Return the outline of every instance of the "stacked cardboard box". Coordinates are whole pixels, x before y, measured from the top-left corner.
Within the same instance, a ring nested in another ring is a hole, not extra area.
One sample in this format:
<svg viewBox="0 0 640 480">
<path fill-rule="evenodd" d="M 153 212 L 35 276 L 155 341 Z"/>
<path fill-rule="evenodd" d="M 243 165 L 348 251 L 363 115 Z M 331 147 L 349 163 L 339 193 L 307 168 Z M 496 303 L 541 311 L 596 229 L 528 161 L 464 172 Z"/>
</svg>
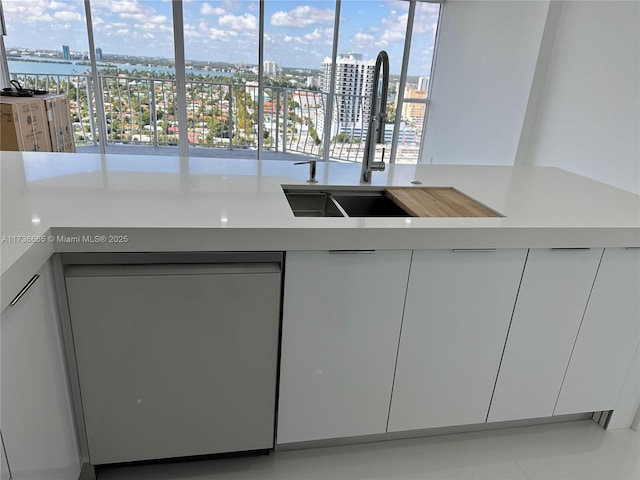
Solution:
<svg viewBox="0 0 640 480">
<path fill-rule="evenodd" d="M 71 121 L 69 101 L 67 95 L 56 95 L 51 94 L 39 97 L 45 100 L 45 102 L 51 142 L 53 152 L 75 152 L 74 133 Z"/>
<path fill-rule="evenodd" d="M 0 97 L 0 150 L 39 151 L 51 151 L 51 144 L 45 104 L 42 99 L 35 97 Z"/>
<path fill-rule="evenodd" d="M 29 97 L 0 97 L 0 150 L 33 151 L 75 152 L 74 135 L 70 117 L 69 103 L 67 95 L 48 94 Z"/>
</svg>

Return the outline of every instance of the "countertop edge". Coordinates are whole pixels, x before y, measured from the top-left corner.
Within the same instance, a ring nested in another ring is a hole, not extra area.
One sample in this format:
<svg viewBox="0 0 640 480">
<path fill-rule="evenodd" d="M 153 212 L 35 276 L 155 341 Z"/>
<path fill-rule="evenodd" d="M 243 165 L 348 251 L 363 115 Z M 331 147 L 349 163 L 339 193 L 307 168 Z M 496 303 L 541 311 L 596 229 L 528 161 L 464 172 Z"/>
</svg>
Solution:
<svg viewBox="0 0 640 480">
<path fill-rule="evenodd" d="M 55 253 L 90 252 L 170 252 L 193 251 L 274 251 L 315 250 L 370 250 L 509 248 L 636 247 L 640 247 L 640 228 L 630 227 L 538 227 L 512 227 L 388 228 L 152 228 L 52 227 L 45 234 L 56 241 L 31 244 L 15 261 L 4 270 L 0 278 L 2 311 L 31 277 Z"/>
</svg>

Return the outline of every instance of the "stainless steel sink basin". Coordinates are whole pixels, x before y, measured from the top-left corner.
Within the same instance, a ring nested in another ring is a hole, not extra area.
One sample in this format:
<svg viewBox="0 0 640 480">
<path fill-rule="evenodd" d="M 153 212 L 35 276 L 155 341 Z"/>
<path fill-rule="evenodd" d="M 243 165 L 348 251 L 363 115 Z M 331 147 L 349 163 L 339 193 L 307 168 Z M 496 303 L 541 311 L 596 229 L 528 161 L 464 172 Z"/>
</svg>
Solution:
<svg viewBox="0 0 640 480">
<path fill-rule="evenodd" d="M 296 217 L 345 217 L 328 193 L 318 191 L 314 192 L 284 192 L 293 212 Z"/>
<path fill-rule="evenodd" d="M 383 189 L 360 188 L 342 189 L 303 188 L 283 188 L 284 192 L 295 216 L 300 217 L 408 217 L 411 216 L 385 195 Z"/>
</svg>

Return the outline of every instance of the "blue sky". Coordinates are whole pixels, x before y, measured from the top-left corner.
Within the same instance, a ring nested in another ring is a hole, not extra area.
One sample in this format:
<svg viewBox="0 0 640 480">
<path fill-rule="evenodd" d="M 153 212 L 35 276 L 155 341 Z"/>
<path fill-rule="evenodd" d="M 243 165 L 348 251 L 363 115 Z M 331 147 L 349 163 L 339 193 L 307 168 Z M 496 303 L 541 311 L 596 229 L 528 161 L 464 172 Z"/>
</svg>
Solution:
<svg viewBox="0 0 640 480">
<path fill-rule="evenodd" d="M 186 59 L 192 59 L 257 64 L 259 0 L 183 0 Z M 335 2 L 322 0 L 266 0 L 265 5 L 265 60 L 273 60 L 286 67 L 320 68 L 323 58 L 331 55 Z M 91 0 L 96 47 L 110 53 L 173 58 L 172 15 L 171 0 Z M 3 0 L 8 34 L 4 41 L 7 47 L 16 46 L 55 49 L 61 49 L 63 44 L 69 44 L 72 51 L 88 51 L 83 4 L 82 0 Z M 399 73 L 408 7 L 408 2 L 401 0 L 343 0 L 340 14 L 339 52 L 361 52 L 364 58 L 374 58 L 378 51 L 384 49 L 389 53 L 392 73 Z M 428 75 L 438 11 L 438 5 L 418 3 L 409 75 Z"/>
</svg>

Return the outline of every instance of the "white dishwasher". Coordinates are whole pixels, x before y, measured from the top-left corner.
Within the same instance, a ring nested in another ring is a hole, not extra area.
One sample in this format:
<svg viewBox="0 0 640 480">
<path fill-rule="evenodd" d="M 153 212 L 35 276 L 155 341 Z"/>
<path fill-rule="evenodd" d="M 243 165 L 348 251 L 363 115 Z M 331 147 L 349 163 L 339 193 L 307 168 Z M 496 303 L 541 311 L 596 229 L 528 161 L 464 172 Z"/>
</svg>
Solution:
<svg viewBox="0 0 640 480">
<path fill-rule="evenodd" d="M 211 254 L 202 256 L 159 255 L 116 255 L 115 260 L 108 255 L 80 256 L 81 263 L 66 259 L 65 280 L 90 462 L 94 465 L 232 452 L 273 449 L 281 300 L 282 253 L 267 252 L 263 254 Z"/>
</svg>

